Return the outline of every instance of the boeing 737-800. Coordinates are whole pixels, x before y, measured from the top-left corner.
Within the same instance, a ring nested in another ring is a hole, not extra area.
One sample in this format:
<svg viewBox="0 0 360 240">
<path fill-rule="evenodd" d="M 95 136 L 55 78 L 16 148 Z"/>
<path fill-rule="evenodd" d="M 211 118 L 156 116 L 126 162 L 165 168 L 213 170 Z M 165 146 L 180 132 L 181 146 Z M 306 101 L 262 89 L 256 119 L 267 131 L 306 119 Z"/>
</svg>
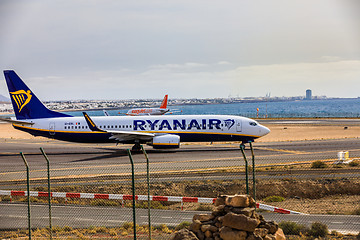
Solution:
<svg viewBox="0 0 360 240">
<path fill-rule="evenodd" d="M 252 141 L 269 133 L 271 131 L 266 127 L 261 125 L 254 120 L 240 116 L 224 115 L 175 115 L 153 116 L 98 116 L 90 118 L 85 112 L 83 117 L 76 117 L 66 114 L 50 110 L 42 104 L 42 103 L 13 70 L 5 70 L 4 73 L 13 106 L 16 119 L 9 120 L 15 129 L 27 132 L 35 136 L 41 136 L 60 140 L 73 142 L 96 143 L 110 142 L 135 144 L 133 149 L 138 149 L 142 143 L 146 143 L 156 148 L 178 148 L 181 142 L 203 142 L 226 141 L 234 141 L 247 142 Z"/>
</svg>

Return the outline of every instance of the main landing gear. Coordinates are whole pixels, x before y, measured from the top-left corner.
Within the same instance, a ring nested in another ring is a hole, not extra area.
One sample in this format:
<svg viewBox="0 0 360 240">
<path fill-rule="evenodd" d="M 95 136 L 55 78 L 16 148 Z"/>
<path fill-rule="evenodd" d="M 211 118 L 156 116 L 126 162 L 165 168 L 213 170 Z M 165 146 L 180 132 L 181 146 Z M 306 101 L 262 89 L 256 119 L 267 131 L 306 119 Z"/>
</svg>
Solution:
<svg viewBox="0 0 360 240">
<path fill-rule="evenodd" d="M 132 151 L 138 152 L 141 151 L 141 146 L 139 142 L 136 142 L 132 148 Z"/>
</svg>

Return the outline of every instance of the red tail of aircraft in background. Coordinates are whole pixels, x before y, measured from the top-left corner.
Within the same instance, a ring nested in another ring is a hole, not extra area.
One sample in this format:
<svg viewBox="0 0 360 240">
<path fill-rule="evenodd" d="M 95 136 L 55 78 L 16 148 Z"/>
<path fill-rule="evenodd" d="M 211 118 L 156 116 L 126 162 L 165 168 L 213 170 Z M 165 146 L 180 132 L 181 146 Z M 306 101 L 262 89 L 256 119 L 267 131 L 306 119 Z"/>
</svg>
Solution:
<svg viewBox="0 0 360 240">
<path fill-rule="evenodd" d="M 163 115 L 171 110 L 167 108 L 168 96 L 169 95 L 165 95 L 160 107 L 158 108 L 139 108 L 131 109 L 125 114 L 128 115 L 132 116 L 151 115 Z"/>
</svg>

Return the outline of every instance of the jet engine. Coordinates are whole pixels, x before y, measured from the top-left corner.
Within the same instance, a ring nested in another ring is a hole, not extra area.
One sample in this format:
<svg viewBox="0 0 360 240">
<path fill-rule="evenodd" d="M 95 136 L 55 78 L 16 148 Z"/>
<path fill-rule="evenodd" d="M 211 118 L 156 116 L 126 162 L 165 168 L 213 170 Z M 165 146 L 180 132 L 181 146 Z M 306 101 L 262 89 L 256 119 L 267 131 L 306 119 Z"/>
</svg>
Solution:
<svg viewBox="0 0 360 240">
<path fill-rule="evenodd" d="M 149 144 L 149 145 L 154 146 L 152 147 L 156 149 L 175 148 L 179 148 L 180 146 L 180 138 L 178 135 L 168 134 L 164 134 L 166 135 L 155 136 Z"/>
</svg>

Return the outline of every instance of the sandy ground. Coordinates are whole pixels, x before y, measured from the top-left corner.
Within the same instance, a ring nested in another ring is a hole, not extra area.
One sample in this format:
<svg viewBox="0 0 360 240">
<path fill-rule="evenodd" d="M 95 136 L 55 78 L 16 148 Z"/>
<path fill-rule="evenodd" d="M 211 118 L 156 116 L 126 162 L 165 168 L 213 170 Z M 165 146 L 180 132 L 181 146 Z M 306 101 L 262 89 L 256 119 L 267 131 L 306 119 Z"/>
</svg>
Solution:
<svg viewBox="0 0 360 240">
<path fill-rule="evenodd" d="M 263 137 L 256 140 L 256 142 L 290 141 L 308 140 L 331 139 L 352 138 L 356 138 L 360 137 L 360 126 L 350 126 L 346 129 L 342 126 L 330 125 L 326 126 L 322 125 L 289 125 L 270 124 L 266 126 L 269 127 L 271 131 L 269 134 Z M 36 138 L 27 133 L 14 129 L 11 124 L 6 123 L 2 123 L 0 126 L 0 138 L 19 139 L 33 139 Z M 40 139 L 37 136 L 36 139 Z"/>
</svg>

